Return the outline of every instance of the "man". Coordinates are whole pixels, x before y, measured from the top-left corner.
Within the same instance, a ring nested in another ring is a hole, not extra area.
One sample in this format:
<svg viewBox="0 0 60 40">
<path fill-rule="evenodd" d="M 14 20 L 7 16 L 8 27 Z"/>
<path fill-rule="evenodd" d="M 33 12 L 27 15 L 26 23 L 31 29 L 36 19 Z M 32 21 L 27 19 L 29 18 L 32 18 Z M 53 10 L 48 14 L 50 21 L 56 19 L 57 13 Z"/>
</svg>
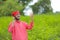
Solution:
<svg viewBox="0 0 60 40">
<path fill-rule="evenodd" d="M 32 19 L 33 15 L 32 14 L 30 15 L 31 21 L 29 25 L 25 22 L 19 20 L 20 16 L 20 15 L 19 11 L 15 11 L 13 12 L 12 13 L 13 18 L 14 16 L 14 21 L 10 23 L 8 30 L 8 31 L 12 33 L 12 40 L 28 40 L 27 28 L 28 29 L 30 29 L 28 30 L 32 29 L 33 25 L 33 17 Z"/>
</svg>

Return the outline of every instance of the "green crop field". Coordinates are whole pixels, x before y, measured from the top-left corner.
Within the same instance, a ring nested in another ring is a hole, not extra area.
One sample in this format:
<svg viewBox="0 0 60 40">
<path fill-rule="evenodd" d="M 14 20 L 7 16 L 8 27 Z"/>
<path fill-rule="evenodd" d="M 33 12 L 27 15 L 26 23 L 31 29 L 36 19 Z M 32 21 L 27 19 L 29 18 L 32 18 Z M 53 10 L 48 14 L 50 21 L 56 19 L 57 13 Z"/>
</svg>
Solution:
<svg viewBox="0 0 60 40">
<path fill-rule="evenodd" d="M 27 30 L 28 32 L 28 40 L 60 40 L 60 14 L 49 14 L 51 15 L 46 14 L 43 14 L 39 15 L 34 15 L 34 26 L 32 30 Z M 11 40 L 11 33 L 8 32 L 8 26 L 11 20 L 12 22 L 13 18 L 9 16 L 3 16 L 5 17 L 0 17 L 0 40 Z M 21 16 L 21 19 L 19 20 L 26 21 L 28 24 L 30 22 L 30 18 L 27 16 Z"/>
</svg>

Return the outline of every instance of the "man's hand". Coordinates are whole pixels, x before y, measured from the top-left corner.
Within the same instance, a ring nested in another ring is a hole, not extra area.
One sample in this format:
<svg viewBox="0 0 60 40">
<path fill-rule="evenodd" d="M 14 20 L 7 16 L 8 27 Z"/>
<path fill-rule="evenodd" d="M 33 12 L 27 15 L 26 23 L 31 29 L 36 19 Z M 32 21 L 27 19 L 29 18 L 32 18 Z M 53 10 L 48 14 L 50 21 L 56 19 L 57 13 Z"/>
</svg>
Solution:
<svg viewBox="0 0 60 40">
<path fill-rule="evenodd" d="M 32 14 L 31 12 L 30 17 L 33 22 L 33 13 Z"/>
</svg>

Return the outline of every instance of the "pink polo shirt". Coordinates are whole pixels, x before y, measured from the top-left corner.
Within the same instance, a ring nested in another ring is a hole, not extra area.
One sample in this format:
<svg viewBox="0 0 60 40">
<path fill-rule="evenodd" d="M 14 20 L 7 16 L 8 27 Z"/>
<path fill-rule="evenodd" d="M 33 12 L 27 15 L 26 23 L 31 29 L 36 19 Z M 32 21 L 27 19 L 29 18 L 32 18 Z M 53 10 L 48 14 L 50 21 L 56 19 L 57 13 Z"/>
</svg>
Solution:
<svg viewBox="0 0 60 40">
<path fill-rule="evenodd" d="M 33 25 L 33 22 L 29 23 L 31 24 L 29 25 L 25 22 L 21 21 L 17 21 L 17 20 L 13 23 L 14 22 L 10 23 L 8 30 L 8 31 L 12 33 L 12 40 L 28 40 L 27 28 L 28 29 L 30 29 L 28 30 L 32 29 Z"/>
</svg>

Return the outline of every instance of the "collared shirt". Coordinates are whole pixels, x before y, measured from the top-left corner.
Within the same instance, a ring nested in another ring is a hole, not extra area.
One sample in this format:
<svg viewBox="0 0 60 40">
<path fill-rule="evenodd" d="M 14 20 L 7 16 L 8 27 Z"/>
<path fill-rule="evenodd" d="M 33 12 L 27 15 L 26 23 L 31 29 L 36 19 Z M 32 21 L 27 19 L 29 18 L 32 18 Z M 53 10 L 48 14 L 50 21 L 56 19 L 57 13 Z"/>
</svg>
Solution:
<svg viewBox="0 0 60 40">
<path fill-rule="evenodd" d="M 12 40 L 28 40 L 27 28 L 28 29 L 30 29 L 28 30 L 32 29 L 33 25 L 33 22 L 30 22 L 29 26 L 26 22 L 20 21 L 16 21 L 13 23 L 12 21 L 9 26 L 8 31 L 12 33 Z"/>
</svg>

